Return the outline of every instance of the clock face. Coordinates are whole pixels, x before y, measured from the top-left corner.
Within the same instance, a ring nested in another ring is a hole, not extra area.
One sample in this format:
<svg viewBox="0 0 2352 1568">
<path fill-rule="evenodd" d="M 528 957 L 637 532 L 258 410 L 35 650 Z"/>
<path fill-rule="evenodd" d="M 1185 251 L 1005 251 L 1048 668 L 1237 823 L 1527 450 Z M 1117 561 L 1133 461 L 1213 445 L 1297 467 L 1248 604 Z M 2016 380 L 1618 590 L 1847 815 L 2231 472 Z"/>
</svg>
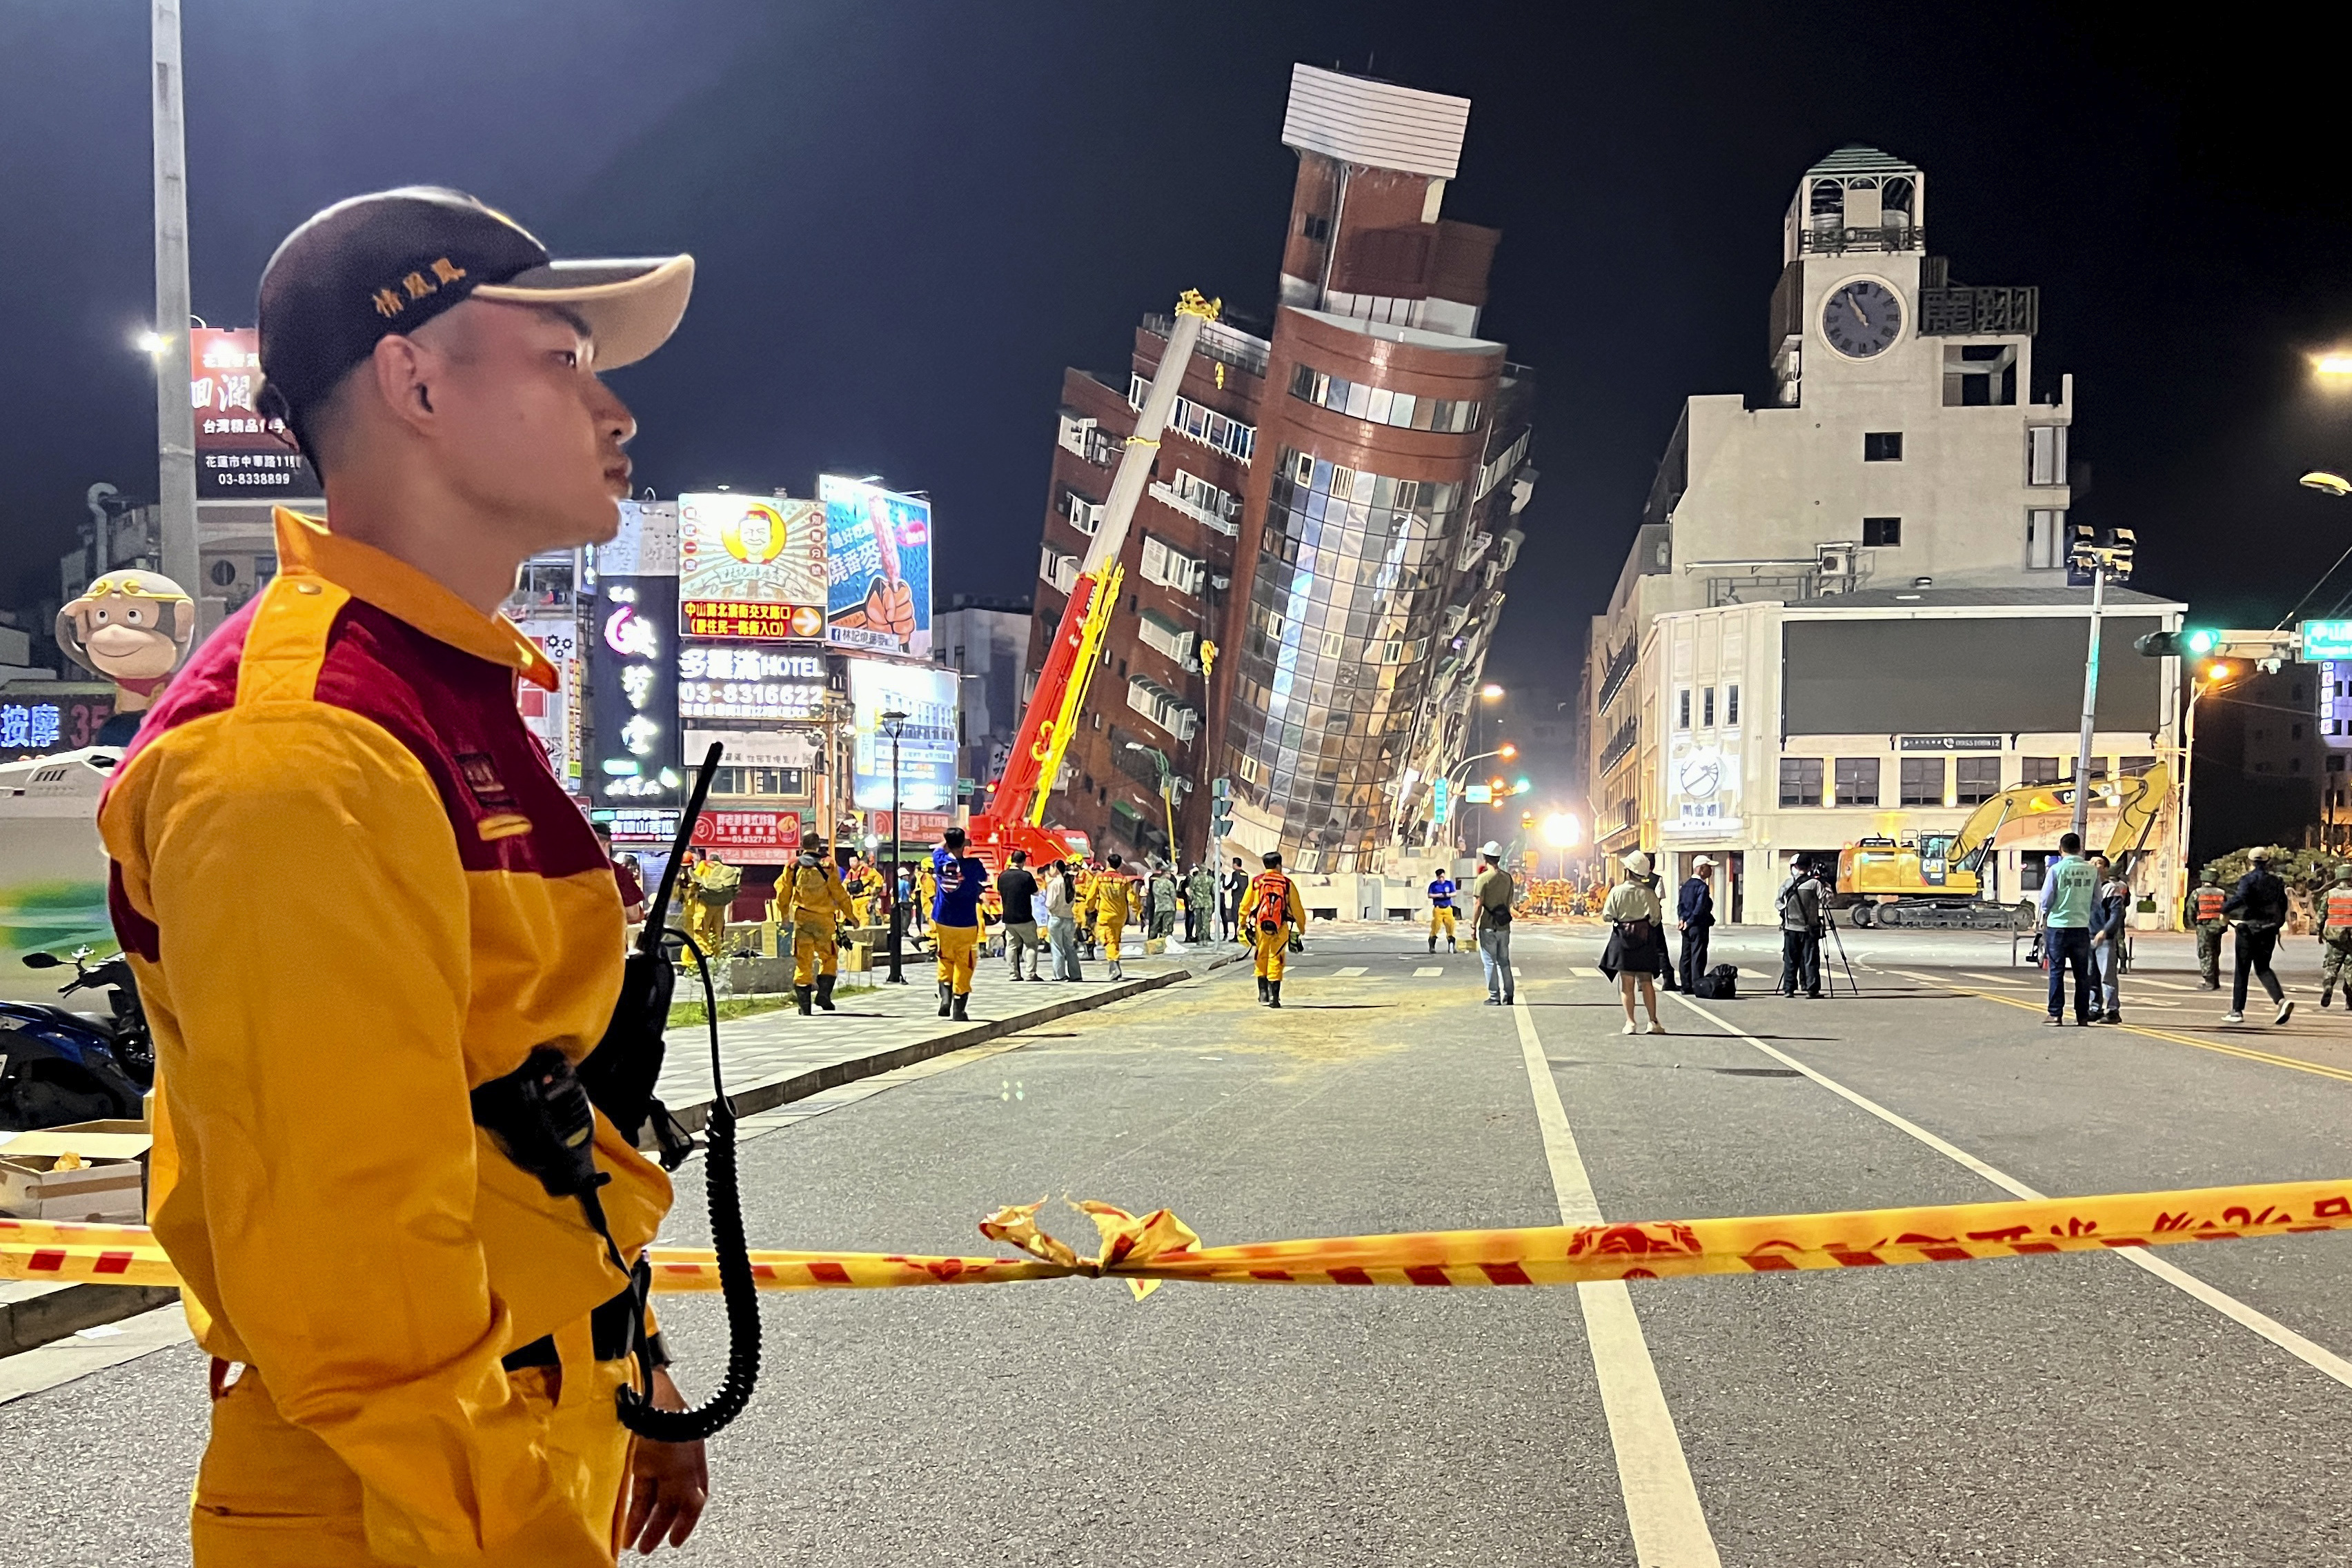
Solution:
<svg viewBox="0 0 2352 1568">
<path fill-rule="evenodd" d="M 1867 359 L 1881 353 L 1900 337 L 1905 321 L 1902 298 L 1893 287 L 1878 279 L 1864 277 L 1843 284 L 1828 296 L 1822 306 L 1822 330 L 1832 349 L 1851 359 Z"/>
</svg>

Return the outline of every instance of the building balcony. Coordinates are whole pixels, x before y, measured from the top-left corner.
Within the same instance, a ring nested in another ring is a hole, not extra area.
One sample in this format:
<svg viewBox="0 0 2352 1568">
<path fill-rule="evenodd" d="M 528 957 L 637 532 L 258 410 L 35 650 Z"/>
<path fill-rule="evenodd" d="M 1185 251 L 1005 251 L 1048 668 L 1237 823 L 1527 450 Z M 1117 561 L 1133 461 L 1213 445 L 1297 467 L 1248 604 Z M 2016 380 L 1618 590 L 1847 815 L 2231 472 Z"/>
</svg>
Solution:
<svg viewBox="0 0 2352 1568">
<path fill-rule="evenodd" d="M 1837 255 L 1856 252 L 1897 252 L 1924 250 L 1924 227 L 1913 225 L 1906 219 L 1872 227 L 1847 227 L 1831 224 L 1805 226 L 1797 231 L 1798 250 L 1804 254 Z"/>
<path fill-rule="evenodd" d="M 1225 497 L 1233 509 L 1229 512 L 1223 509 L 1211 510 L 1181 494 L 1169 483 L 1155 481 L 1149 486 L 1149 495 L 1169 507 L 1229 537 L 1238 535 L 1238 497 Z"/>
<path fill-rule="evenodd" d="M 1612 657 L 1602 677 L 1596 702 L 1596 710 L 1604 712 L 1638 664 L 1637 639 L 1630 638 Z"/>
<path fill-rule="evenodd" d="M 1598 772 L 1605 776 L 1633 749 L 1638 738 L 1638 724 L 1630 718 L 1618 729 L 1601 753 L 1598 764 Z"/>
<path fill-rule="evenodd" d="M 1266 373 L 1270 353 L 1270 343 L 1220 322 L 1204 321 L 1195 344 L 1196 352 L 1262 378 Z M 1167 340 L 1173 329 L 1173 316 L 1152 312 L 1142 317 L 1141 329 L 1148 333 Z"/>
</svg>

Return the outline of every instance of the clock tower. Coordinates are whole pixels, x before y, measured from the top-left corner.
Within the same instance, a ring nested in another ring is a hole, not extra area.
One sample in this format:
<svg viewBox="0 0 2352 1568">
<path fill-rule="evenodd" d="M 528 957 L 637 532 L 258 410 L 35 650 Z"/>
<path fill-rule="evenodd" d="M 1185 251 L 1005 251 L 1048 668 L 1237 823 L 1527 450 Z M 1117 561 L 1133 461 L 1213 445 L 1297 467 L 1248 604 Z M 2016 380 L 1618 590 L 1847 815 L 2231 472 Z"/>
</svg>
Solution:
<svg viewBox="0 0 2352 1568">
<path fill-rule="evenodd" d="M 1783 271 L 1771 300 L 1771 349 L 1777 402 L 1796 406 L 1807 371 L 1842 379 L 1846 369 L 1885 371 L 1889 353 L 1917 332 L 1925 241 L 1925 173 L 1916 166 L 1873 148 L 1849 144 L 1822 160 L 1802 176 L 1784 219 Z"/>
</svg>

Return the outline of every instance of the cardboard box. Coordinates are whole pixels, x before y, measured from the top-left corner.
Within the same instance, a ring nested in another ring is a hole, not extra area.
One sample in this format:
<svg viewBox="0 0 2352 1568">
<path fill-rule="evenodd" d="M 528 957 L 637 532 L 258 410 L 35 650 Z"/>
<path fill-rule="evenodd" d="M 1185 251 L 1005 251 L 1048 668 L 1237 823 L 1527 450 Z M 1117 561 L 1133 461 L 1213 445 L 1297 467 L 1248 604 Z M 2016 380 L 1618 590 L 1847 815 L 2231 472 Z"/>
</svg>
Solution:
<svg viewBox="0 0 2352 1568">
<path fill-rule="evenodd" d="M 152 1138 L 142 1122 L 98 1121 L 11 1134 L 0 1134 L 0 1213 L 18 1218 L 69 1221 L 140 1222 L 145 1215 L 145 1181 Z M 56 1171 L 57 1159 L 68 1152 L 86 1162 L 79 1169 Z"/>
</svg>

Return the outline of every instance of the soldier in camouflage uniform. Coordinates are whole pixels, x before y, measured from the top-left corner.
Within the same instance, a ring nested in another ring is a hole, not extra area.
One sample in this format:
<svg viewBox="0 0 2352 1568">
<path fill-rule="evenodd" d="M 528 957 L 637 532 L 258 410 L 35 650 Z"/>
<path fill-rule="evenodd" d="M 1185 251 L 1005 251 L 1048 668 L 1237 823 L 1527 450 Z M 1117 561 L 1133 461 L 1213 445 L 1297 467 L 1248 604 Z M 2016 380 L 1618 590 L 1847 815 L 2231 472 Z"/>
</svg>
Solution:
<svg viewBox="0 0 2352 1568">
<path fill-rule="evenodd" d="M 2198 960 L 2203 989 L 2219 990 L 2219 960 L 2222 940 L 2230 927 L 2222 908 L 2228 895 L 2215 882 L 2210 869 L 2189 894 L 2185 914 L 2189 928 L 2196 934 Z"/>
<path fill-rule="evenodd" d="M 2336 867 L 2335 881 L 2321 902 L 2319 935 L 2323 954 L 2321 1008 L 2327 1006 L 2340 980 L 2344 985 L 2347 1009 L 2352 1009 L 2352 862 L 2345 862 Z"/>
</svg>

